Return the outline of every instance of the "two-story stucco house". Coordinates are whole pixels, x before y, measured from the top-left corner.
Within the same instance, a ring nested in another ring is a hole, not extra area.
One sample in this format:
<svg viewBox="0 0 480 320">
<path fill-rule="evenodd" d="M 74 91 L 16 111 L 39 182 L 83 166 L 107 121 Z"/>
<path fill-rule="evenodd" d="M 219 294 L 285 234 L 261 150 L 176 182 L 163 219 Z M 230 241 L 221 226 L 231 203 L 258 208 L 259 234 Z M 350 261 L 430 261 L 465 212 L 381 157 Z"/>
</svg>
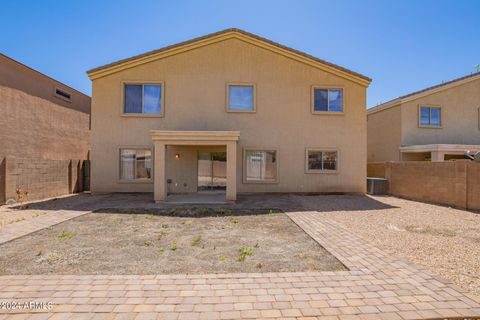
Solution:
<svg viewBox="0 0 480 320">
<path fill-rule="evenodd" d="M 237 193 L 280 192 L 365 192 L 366 166 L 366 90 L 371 80 L 367 77 L 255 35 L 236 29 L 230 29 L 143 54 L 88 71 L 92 84 L 92 167 L 91 188 L 93 192 L 154 192 L 155 201 L 165 201 L 168 194 L 215 190 L 225 190 L 226 200 L 236 200 Z"/>
<path fill-rule="evenodd" d="M 440 161 L 452 159 L 464 158 L 465 149 L 474 152 L 480 151 L 480 73 L 476 73 L 400 97 L 367 110 L 368 144 L 368 162 L 395 161 L 403 160 L 430 161 Z"/>
</svg>

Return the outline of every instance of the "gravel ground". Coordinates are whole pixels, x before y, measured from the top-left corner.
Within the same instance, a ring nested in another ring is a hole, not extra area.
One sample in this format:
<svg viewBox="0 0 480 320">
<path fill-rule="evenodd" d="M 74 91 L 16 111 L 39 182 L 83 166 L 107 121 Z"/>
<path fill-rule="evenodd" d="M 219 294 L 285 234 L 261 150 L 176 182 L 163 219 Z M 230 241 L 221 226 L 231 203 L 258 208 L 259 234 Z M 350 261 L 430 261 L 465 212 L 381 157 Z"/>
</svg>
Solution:
<svg viewBox="0 0 480 320">
<path fill-rule="evenodd" d="M 480 296 L 480 214 L 450 208 L 391 197 L 369 197 L 391 207 L 379 210 L 334 211 L 322 213 L 342 224 L 354 232 L 358 233 L 378 247 L 393 255 L 406 257 L 413 262 L 426 267 L 434 273 L 439 274 L 475 294 Z"/>
<path fill-rule="evenodd" d="M 199 273 L 263 272 L 308 271 L 331 271 L 346 270 L 342 264 L 302 230 L 283 213 L 251 213 L 238 210 L 216 216 L 204 215 L 200 217 L 184 216 L 171 216 L 179 213 L 180 209 L 172 209 L 162 214 L 127 213 L 129 209 L 112 211 L 124 213 L 91 213 L 45 229 L 4 244 L 0 246 L 0 275 L 13 274 L 134 274 Z"/>
</svg>

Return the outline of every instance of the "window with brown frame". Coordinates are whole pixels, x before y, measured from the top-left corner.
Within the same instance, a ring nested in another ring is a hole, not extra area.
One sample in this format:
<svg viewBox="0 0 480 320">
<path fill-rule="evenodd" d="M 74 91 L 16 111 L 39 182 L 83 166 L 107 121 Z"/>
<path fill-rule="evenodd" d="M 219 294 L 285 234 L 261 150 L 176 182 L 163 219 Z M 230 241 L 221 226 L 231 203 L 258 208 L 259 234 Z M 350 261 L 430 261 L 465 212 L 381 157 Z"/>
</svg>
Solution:
<svg viewBox="0 0 480 320">
<path fill-rule="evenodd" d="M 144 149 L 122 148 L 120 151 L 120 169 L 119 176 L 120 180 L 127 181 L 133 181 L 150 180 L 152 177 L 152 151 L 149 149 Z"/>
<path fill-rule="evenodd" d="M 334 150 L 311 149 L 307 149 L 306 156 L 306 172 L 334 172 L 338 171 L 338 151 Z"/>
</svg>

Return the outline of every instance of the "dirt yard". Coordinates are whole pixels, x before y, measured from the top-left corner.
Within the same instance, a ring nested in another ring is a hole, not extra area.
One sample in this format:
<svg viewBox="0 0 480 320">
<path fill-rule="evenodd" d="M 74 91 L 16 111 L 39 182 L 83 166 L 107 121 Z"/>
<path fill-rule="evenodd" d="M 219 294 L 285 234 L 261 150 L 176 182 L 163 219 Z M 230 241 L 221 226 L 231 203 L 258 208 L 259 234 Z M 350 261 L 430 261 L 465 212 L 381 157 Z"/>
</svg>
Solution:
<svg viewBox="0 0 480 320">
<path fill-rule="evenodd" d="M 299 271 L 333 271 L 346 270 L 344 266 L 288 218 L 285 214 L 268 211 L 256 212 L 241 210 L 225 211 L 218 209 L 212 212 L 199 209 L 183 211 L 176 209 L 171 209 L 143 214 L 132 209 L 121 213 L 120 209 L 88 214 L 1 245 L 0 274 L 142 274 L 187 273 L 264 272 Z"/>
<path fill-rule="evenodd" d="M 327 216 L 339 222 L 354 232 L 358 233 L 373 244 L 391 254 L 407 258 L 413 262 L 426 267 L 433 273 L 439 274 L 460 286 L 480 296 L 480 214 L 456 209 L 390 197 L 370 197 L 391 208 L 375 210 L 338 211 L 322 212 Z"/>
</svg>

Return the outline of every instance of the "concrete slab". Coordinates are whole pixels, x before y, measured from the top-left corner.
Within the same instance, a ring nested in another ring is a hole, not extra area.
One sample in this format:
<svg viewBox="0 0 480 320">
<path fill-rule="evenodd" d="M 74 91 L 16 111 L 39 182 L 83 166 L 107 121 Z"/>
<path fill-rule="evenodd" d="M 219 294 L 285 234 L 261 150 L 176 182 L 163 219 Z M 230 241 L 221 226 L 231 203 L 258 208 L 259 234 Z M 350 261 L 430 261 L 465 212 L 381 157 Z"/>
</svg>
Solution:
<svg viewBox="0 0 480 320">
<path fill-rule="evenodd" d="M 200 192 L 196 193 L 176 194 L 168 195 L 166 202 L 169 204 L 224 204 L 229 202 L 226 200 L 226 196 L 225 192 Z"/>
</svg>

